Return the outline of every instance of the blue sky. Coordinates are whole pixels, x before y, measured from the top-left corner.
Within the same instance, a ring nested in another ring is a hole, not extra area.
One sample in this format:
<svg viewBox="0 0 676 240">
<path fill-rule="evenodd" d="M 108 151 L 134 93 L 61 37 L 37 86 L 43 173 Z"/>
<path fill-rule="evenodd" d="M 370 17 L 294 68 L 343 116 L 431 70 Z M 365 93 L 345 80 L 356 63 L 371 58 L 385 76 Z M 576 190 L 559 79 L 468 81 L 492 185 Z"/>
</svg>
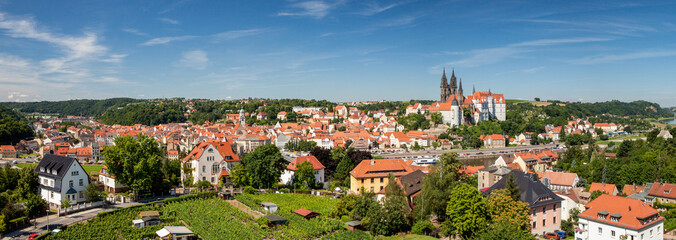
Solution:
<svg viewBox="0 0 676 240">
<path fill-rule="evenodd" d="M 438 99 L 441 68 L 454 69 L 468 93 L 474 84 L 478 90 L 504 93 L 508 99 L 555 99 L 590 102 L 616 99 L 624 101 L 643 100 L 657 102 L 664 106 L 676 106 L 676 3 L 672 1 L 655 2 L 587 1 L 346 1 L 58 1 L 0 1 L 0 101 L 24 101 L 122 97 L 147 98 L 176 97 L 222 99 L 234 99 L 251 97 L 325 99 L 332 101 Z"/>
</svg>

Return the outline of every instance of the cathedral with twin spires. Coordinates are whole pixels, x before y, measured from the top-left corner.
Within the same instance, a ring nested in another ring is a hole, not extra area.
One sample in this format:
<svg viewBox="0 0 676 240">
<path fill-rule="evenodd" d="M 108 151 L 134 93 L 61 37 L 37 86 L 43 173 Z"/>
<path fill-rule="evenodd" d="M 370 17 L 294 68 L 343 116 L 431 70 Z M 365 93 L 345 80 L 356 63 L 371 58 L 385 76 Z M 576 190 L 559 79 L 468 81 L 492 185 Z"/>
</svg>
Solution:
<svg viewBox="0 0 676 240">
<path fill-rule="evenodd" d="M 463 92 L 462 80 L 457 80 L 453 69 L 450 78 L 450 84 L 447 78 L 444 69 L 441 77 L 440 94 L 440 101 L 432 104 L 429 110 L 432 112 L 439 112 L 441 113 L 444 124 L 449 124 L 453 127 L 465 124 L 475 124 L 481 121 L 492 119 L 496 119 L 503 122 L 506 118 L 506 104 L 504 94 L 495 94 L 490 91 L 486 92 L 475 91 L 473 87 L 472 94 L 465 96 Z"/>
</svg>

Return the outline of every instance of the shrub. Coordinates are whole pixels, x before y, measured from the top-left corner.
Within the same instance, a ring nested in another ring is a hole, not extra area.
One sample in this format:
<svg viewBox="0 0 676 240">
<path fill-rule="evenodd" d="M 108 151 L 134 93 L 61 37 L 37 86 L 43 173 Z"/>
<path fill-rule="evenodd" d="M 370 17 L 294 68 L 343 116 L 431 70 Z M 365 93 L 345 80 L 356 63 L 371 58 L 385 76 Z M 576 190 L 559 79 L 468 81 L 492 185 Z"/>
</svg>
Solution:
<svg viewBox="0 0 676 240">
<path fill-rule="evenodd" d="M 248 194 L 254 194 L 256 193 L 256 189 L 251 186 L 247 186 L 244 188 L 244 192 Z"/>
<path fill-rule="evenodd" d="M 419 221 L 414 224 L 412 228 L 412 233 L 415 234 L 423 235 L 427 235 L 432 232 L 435 228 L 435 226 L 428 220 L 422 220 L 424 221 Z"/>
<path fill-rule="evenodd" d="M 291 191 L 287 188 L 282 188 L 278 190 L 280 191 L 278 192 L 284 193 L 288 193 Z"/>
<path fill-rule="evenodd" d="M 269 223 L 269 219 L 265 217 L 261 217 L 257 219 L 256 220 L 256 221 L 259 225 L 267 227 L 267 226 Z"/>
<path fill-rule="evenodd" d="M 342 222 L 348 222 L 353 220 L 347 215 L 342 215 L 344 216 L 340 216 L 342 217 L 340 218 Z"/>
</svg>

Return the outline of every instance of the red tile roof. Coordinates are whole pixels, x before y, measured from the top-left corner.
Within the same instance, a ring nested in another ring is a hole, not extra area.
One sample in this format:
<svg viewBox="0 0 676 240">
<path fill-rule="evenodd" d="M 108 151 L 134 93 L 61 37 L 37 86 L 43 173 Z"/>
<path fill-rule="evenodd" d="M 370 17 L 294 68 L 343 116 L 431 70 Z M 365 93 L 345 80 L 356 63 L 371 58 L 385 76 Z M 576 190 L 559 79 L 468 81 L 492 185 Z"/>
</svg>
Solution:
<svg viewBox="0 0 676 240">
<path fill-rule="evenodd" d="M 665 198 L 674 199 L 676 199 L 676 184 L 660 183 L 654 183 L 651 188 L 649 192 L 649 195 L 654 196 Z"/>
<path fill-rule="evenodd" d="M 622 193 L 627 196 L 642 192 L 644 190 L 645 186 L 640 185 L 626 184 L 623 188 Z"/>
<path fill-rule="evenodd" d="M 191 159 L 196 159 L 200 158 L 204 150 L 210 145 L 214 147 L 220 154 L 225 159 L 227 155 L 231 157 L 231 159 L 226 159 L 226 161 L 239 161 L 238 155 L 233 152 L 230 142 L 212 141 L 207 142 L 202 142 L 197 145 L 186 157 L 181 160 L 184 162 Z"/>
<path fill-rule="evenodd" d="M 605 192 L 609 194 L 613 194 L 616 187 L 614 184 L 601 183 L 597 183 L 595 182 L 591 184 L 589 191 L 591 193 L 598 191 Z"/>
<path fill-rule="evenodd" d="M 577 176 L 577 174 L 576 173 L 556 172 L 537 172 L 538 176 L 541 180 L 544 176 L 550 179 L 550 183 L 554 185 L 566 186 L 570 186 L 573 187 L 574 181 Z"/>
<path fill-rule="evenodd" d="M 395 176 L 401 176 L 419 169 L 409 165 L 413 162 L 407 162 L 402 159 L 372 159 L 370 160 L 362 160 L 350 173 L 353 177 L 357 178 L 376 177 L 387 177 L 391 173 Z"/>
<path fill-rule="evenodd" d="M 297 169 L 297 165 L 304 162 L 309 161 L 312 165 L 314 170 L 318 170 L 326 168 L 318 161 L 319 160 L 315 157 L 310 155 L 311 156 L 300 156 L 295 158 L 287 167 L 287 169 L 294 171 L 298 170 Z"/>
<path fill-rule="evenodd" d="M 658 215 L 658 211 L 641 201 L 636 199 L 617 196 L 612 196 L 607 194 L 603 194 L 585 206 L 588 209 L 578 215 L 580 217 L 607 224 L 635 229 L 637 230 L 659 221 L 663 221 L 664 217 Z M 607 211 L 607 216 L 603 219 L 599 218 L 599 213 L 604 211 Z M 616 221 L 611 219 L 612 215 L 617 215 L 622 216 Z"/>
</svg>

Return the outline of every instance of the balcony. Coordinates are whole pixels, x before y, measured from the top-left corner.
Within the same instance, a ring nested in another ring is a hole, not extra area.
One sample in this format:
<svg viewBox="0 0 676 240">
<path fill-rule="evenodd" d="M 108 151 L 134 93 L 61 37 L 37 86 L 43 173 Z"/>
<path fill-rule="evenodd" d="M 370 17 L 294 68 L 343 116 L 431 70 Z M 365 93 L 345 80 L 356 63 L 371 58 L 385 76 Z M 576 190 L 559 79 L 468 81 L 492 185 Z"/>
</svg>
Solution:
<svg viewBox="0 0 676 240">
<path fill-rule="evenodd" d="M 574 230 L 575 234 L 575 239 L 578 240 L 588 240 L 588 231 L 586 230 L 584 230 L 577 228 Z"/>
</svg>

